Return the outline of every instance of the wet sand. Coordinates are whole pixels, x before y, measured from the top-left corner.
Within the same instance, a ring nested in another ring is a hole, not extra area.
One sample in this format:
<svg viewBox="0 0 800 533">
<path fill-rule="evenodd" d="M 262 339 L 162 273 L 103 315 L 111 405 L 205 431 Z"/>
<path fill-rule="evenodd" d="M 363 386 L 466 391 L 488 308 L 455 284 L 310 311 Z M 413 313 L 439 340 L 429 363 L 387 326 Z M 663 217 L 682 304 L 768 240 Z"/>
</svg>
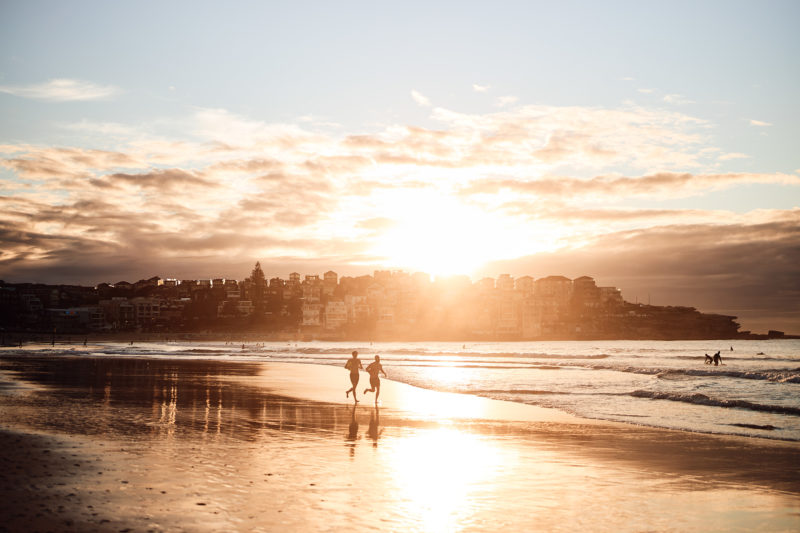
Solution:
<svg viewBox="0 0 800 533">
<path fill-rule="evenodd" d="M 686 433 L 588 421 L 545 409 L 466 396 L 437 393 L 383 380 L 380 408 L 363 392 L 369 377 L 361 373 L 358 408 L 343 393 L 350 383 L 345 369 L 309 365 L 232 363 L 217 361 L 65 357 L 0 358 L 0 517 L 0 531 L 326 531 L 375 528 L 388 531 L 584 530 L 595 531 L 798 531 L 800 524 L 800 447 L 797 443 Z"/>
</svg>

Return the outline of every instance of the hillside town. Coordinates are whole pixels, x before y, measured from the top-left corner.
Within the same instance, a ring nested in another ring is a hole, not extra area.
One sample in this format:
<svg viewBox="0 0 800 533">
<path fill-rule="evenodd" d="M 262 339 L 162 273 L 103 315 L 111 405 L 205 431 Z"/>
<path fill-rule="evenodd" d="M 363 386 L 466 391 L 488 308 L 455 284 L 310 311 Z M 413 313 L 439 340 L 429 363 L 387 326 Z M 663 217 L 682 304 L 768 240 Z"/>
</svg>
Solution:
<svg viewBox="0 0 800 533">
<path fill-rule="evenodd" d="M 510 340 L 563 339 L 690 339 L 735 338 L 752 334 L 740 331 L 734 316 L 702 313 L 691 307 L 662 307 L 626 302 L 618 288 L 599 286 L 588 275 L 572 279 L 560 276 L 514 278 L 506 274 L 473 282 L 465 276 L 432 279 L 428 274 L 381 270 L 369 275 L 340 278 L 335 271 L 303 276 L 293 271 L 287 279 L 276 277 L 267 280 L 258 262 L 245 280 L 217 278 L 186 280 L 156 277 L 132 282 L 102 283 L 94 287 L 0 282 L 0 326 L 4 332 L 31 332 L 69 334 L 123 333 L 233 335 L 241 333 L 259 333 L 266 338 L 304 340 Z M 782 336 L 781 332 L 771 331 L 769 336 Z"/>
</svg>

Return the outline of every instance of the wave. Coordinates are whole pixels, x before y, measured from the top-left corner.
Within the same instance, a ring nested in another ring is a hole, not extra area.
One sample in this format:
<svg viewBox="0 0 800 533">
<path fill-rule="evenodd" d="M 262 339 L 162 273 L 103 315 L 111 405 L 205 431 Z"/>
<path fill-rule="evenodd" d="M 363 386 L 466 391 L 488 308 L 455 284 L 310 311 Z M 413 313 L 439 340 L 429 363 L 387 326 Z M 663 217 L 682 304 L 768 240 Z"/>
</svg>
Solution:
<svg viewBox="0 0 800 533">
<path fill-rule="evenodd" d="M 558 394 L 563 395 L 574 394 L 566 391 L 556 391 L 536 389 L 464 389 L 456 391 L 461 393 L 482 395 L 483 394 L 508 394 L 531 395 L 553 395 Z"/>
<path fill-rule="evenodd" d="M 630 366 L 626 367 L 607 365 L 594 365 L 587 368 L 598 370 L 606 370 L 656 376 L 660 378 L 671 378 L 687 376 L 694 377 L 723 377 L 740 379 L 763 380 L 781 383 L 800 383 L 800 368 L 790 369 L 740 370 L 717 370 L 718 366 L 707 369 L 687 369 L 634 367 Z"/>
<path fill-rule="evenodd" d="M 420 358 L 435 357 L 459 357 L 472 359 L 477 357 L 486 358 L 508 358 L 586 360 L 596 360 L 610 358 L 610 354 L 559 354 L 536 352 L 496 352 L 474 351 L 427 351 L 423 349 L 389 348 L 380 350 L 371 348 L 364 348 L 354 347 L 362 357 L 367 357 L 373 353 L 379 353 L 382 357 L 401 356 L 416 356 Z M 351 350 L 339 348 L 303 347 L 280 349 L 266 347 L 267 352 L 279 354 L 335 355 L 349 357 Z"/>
<path fill-rule="evenodd" d="M 743 400 L 729 400 L 712 398 L 701 393 L 684 394 L 673 392 L 662 392 L 642 390 L 637 390 L 628 394 L 633 397 L 666 400 L 708 406 L 728 408 L 740 408 L 755 411 L 796 416 L 800 416 L 800 408 L 787 406 L 760 404 Z"/>
<path fill-rule="evenodd" d="M 752 356 L 748 357 L 739 357 L 729 356 L 725 355 L 722 361 L 779 361 L 789 363 L 800 363 L 800 359 L 793 357 Z M 690 355 L 692 356 L 683 355 L 671 357 L 674 359 L 696 361 L 704 361 L 704 356 Z"/>
<path fill-rule="evenodd" d="M 781 383 L 800 383 L 800 369 L 775 369 L 744 371 L 738 371 L 728 370 L 724 371 L 691 369 L 669 369 L 655 373 L 660 378 L 685 375 L 689 376 L 702 377 L 719 376 L 731 378 L 758 380 L 763 380 Z"/>
<path fill-rule="evenodd" d="M 776 427 L 771 425 L 762 425 L 742 423 L 732 423 L 727 425 L 738 427 L 771 431 L 778 429 L 780 429 Z"/>
</svg>

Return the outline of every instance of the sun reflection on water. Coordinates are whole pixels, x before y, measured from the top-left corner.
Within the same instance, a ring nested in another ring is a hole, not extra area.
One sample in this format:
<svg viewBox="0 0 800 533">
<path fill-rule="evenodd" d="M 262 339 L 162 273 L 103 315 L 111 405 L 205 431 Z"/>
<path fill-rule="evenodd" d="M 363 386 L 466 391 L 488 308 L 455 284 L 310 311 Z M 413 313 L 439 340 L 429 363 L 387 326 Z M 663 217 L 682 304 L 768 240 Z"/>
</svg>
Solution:
<svg viewBox="0 0 800 533">
<path fill-rule="evenodd" d="M 442 428 L 434 430 L 427 430 L 409 438 L 399 439 L 392 443 L 393 470 L 389 473 L 396 487 L 396 500 L 403 507 L 402 512 L 409 520 L 418 522 L 419 528 L 426 531 L 450 531 L 464 526 L 470 522 L 475 512 L 481 508 L 480 502 L 494 497 L 486 492 L 497 486 L 494 480 L 501 472 L 513 465 L 515 458 L 495 446 L 488 440 L 477 435 L 450 428 Z"/>
</svg>

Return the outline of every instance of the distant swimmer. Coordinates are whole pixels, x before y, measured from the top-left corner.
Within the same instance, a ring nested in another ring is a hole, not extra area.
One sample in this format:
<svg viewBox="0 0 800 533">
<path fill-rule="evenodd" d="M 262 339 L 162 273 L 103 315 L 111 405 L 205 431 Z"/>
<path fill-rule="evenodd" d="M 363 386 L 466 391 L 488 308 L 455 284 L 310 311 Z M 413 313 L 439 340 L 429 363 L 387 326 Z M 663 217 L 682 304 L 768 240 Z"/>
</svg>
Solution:
<svg viewBox="0 0 800 533">
<path fill-rule="evenodd" d="M 713 362 L 715 366 L 718 366 L 720 363 L 722 359 L 720 353 L 720 351 L 718 351 L 714 354 L 713 358 Z"/>
<path fill-rule="evenodd" d="M 359 369 L 363 369 L 362 363 L 358 358 L 358 352 L 353 350 L 351 360 L 350 358 L 346 363 L 344 367 L 350 371 L 350 379 L 352 387 L 346 391 L 346 397 L 349 397 L 349 393 L 352 391 L 355 403 L 359 403 L 356 396 L 357 390 L 356 390 L 359 380 Z"/>
<path fill-rule="evenodd" d="M 713 358 L 706 353 L 705 356 L 705 364 L 709 365 L 712 364 L 713 364 Z"/>
<path fill-rule="evenodd" d="M 383 373 L 384 377 L 388 377 L 381 364 L 379 355 L 375 355 L 374 361 L 367 366 L 366 370 L 370 376 L 370 389 L 364 389 L 364 395 L 368 392 L 375 392 L 375 402 L 377 405 L 380 392 L 380 378 L 379 373 Z"/>
</svg>

